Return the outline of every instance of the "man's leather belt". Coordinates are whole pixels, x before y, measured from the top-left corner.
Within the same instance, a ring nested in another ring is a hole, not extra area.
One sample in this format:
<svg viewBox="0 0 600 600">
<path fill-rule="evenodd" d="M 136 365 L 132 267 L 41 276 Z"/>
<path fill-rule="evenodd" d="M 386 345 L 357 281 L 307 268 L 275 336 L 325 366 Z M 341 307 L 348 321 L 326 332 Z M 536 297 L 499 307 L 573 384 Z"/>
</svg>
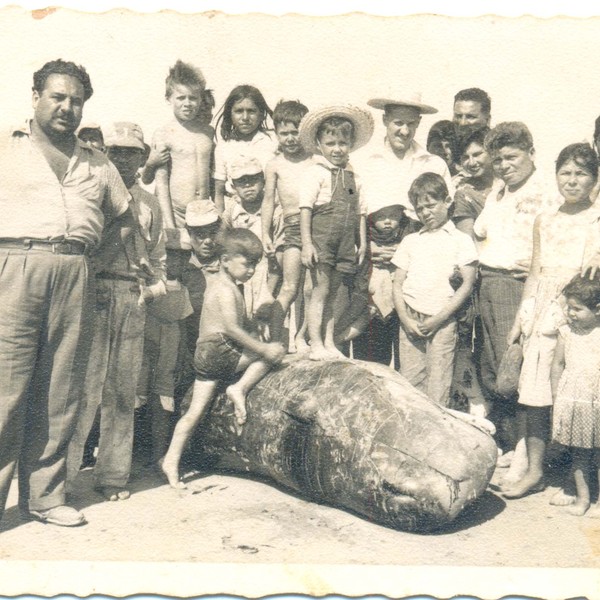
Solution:
<svg viewBox="0 0 600 600">
<path fill-rule="evenodd" d="M 47 240 L 39 240 L 27 238 L 0 238 L 0 248 L 23 250 L 29 250 L 49 252 L 56 254 L 69 255 L 83 255 L 86 251 L 86 244 L 80 241 L 74 240 L 61 240 L 57 241 Z"/>
</svg>

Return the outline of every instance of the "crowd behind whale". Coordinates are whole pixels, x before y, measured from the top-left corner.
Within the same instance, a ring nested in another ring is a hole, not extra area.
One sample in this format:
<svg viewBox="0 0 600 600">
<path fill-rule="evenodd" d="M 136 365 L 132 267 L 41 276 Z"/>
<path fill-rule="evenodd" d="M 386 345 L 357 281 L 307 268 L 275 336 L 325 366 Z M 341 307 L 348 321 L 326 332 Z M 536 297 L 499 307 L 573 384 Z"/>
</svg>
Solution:
<svg viewBox="0 0 600 600">
<path fill-rule="evenodd" d="M 498 446 L 498 467 L 504 470 L 499 493 L 511 500 L 544 490 L 548 449 L 563 456 L 563 483 L 550 502 L 571 515 L 600 518 L 600 506 L 595 493 L 600 462 L 600 240 L 599 175 L 600 116 L 593 130 L 593 144 L 575 141 L 558 152 L 553 182 L 536 170 L 535 144 L 527 125 L 519 121 L 493 123 L 491 97 L 479 87 L 457 91 L 449 120 L 437 121 L 428 132 L 426 149 L 414 140 L 422 116 L 439 112 L 416 92 L 399 88 L 365 100 L 370 109 L 345 103 L 308 108 L 298 99 L 281 99 L 272 111 L 259 89 L 246 83 L 233 88 L 219 111 L 200 68 L 178 60 L 167 74 L 164 93 L 174 117 L 146 138 L 138 123 L 119 121 L 100 125 L 82 121 L 84 105 L 94 92 L 86 68 L 57 58 L 33 74 L 33 118 L 13 129 L 0 142 L 0 397 L 0 517 L 17 470 L 20 516 L 62 526 L 85 525 L 85 516 L 69 504 L 80 470 L 93 465 L 94 488 L 105 501 L 127 501 L 134 453 L 172 487 L 183 487 L 180 463 L 217 391 L 224 390 L 232 407 L 231 428 L 244 435 L 247 393 L 290 353 L 311 361 L 366 360 L 393 367 L 433 402 L 488 420 Z M 373 114 L 380 114 L 386 135 L 377 140 Z"/>
</svg>

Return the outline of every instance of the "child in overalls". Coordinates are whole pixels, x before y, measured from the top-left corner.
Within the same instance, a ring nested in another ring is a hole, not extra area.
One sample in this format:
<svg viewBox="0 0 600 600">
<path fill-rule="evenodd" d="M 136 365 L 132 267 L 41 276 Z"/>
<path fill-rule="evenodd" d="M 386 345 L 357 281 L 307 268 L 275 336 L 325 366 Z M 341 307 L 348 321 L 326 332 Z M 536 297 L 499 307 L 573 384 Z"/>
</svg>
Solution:
<svg viewBox="0 0 600 600">
<path fill-rule="evenodd" d="M 306 312 L 311 350 L 309 356 L 313 360 L 345 358 L 334 343 L 334 303 L 343 274 L 354 274 L 357 266 L 364 260 L 367 247 L 366 234 L 366 205 L 360 198 L 360 186 L 348 161 L 349 152 L 367 143 L 373 132 L 373 120 L 369 113 L 353 106 L 325 108 L 308 113 L 300 125 L 300 142 L 306 150 L 321 153 L 314 157 L 314 164 L 307 169 L 301 183 L 299 192 L 300 222 L 302 245 L 302 262 L 310 271 L 314 290 Z"/>
</svg>

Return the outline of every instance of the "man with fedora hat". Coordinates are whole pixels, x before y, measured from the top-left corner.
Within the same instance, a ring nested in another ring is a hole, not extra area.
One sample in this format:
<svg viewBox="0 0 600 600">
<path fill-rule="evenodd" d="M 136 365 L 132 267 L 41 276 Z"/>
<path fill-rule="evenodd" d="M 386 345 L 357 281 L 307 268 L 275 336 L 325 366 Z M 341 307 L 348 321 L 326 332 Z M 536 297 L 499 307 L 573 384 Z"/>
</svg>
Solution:
<svg viewBox="0 0 600 600">
<path fill-rule="evenodd" d="M 383 123 L 386 129 L 386 134 L 383 142 L 373 142 L 367 146 L 367 151 L 359 162 L 363 188 L 369 212 L 388 206 L 398 204 L 404 206 L 407 216 L 418 221 L 408 197 L 408 190 L 417 176 L 425 172 L 437 173 L 443 177 L 452 193 L 451 177 L 446 163 L 439 157 L 429 153 L 414 140 L 415 135 L 423 114 L 437 114 L 437 109 L 422 102 L 420 93 L 373 98 L 368 101 L 369 106 L 383 111 Z"/>
<path fill-rule="evenodd" d="M 130 473 L 132 455 L 134 412 L 137 379 L 142 365 L 146 300 L 165 293 L 164 281 L 166 256 L 161 214 L 157 199 L 137 185 L 137 173 L 145 161 L 146 147 L 141 129 L 136 123 L 116 122 L 107 129 L 105 139 L 108 157 L 116 167 L 132 198 L 130 206 L 136 222 L 135 233 L 126 244 L 103 246 L 94 258 L 96 294 L 91 336 L 92 347 L 85 382 L 82 404 L 75 432 L 69 446 L 67 461 L 67 483 L 71 490 L 80 465 L 85 443 L 92 426 L 98 407 L 100 407 L 100 434 L 98 455 L 94 471 L 96 489 L 108 500 L 124 500 L 130 496 L 126 486 Z M 148 287 L 130 257 L 146 256 L 153 272 Z"/>
</svg>

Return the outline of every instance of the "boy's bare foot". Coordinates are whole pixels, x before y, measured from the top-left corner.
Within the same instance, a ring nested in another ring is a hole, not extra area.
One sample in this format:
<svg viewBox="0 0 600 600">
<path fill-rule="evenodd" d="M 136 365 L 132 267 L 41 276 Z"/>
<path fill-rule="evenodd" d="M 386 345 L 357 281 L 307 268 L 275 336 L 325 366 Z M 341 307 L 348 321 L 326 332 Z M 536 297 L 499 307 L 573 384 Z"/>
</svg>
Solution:
<svg viewBox="0 0 600 600">
<path fill-rule="evenodd" d="M 559 506 L 568 506 L 574 504 L 576 501 L 576 496 L 568 493 L 562 487 L 552 496 L 549 502 L 550 505 Z"/>
<path fill-rule="evenodd" d="M 583 516 L 588 510 L 590 506 L 590 503 L 579 500 L 576 500 L 572 505 L 565 507 L 564 511 L 569 514 L 575 516 Z"/>
<path fill-rule="evenodd" d="M 241 432 L 241 426 L 245 423 L 247 418 L 246 407 L 246 398 L 240 387 L 233 385 L 226 388 L 226 394 L 228 398 L 233 404 L 236 423 L 236 430 L 239 436 Z"/>
<path fill-rule="evenodd" d="M 172 488 L 177 489 L 185 489 L 186 487 L 184 483 L 180 481 L 179 474 L 179 470 L 178 465 L 169 463 L 163 459 L 158 462 L 160 469 L 166 478 L 168 483 Z"/>
<path fill-rule="evenodd" d="M 502 496 L 508 499 L 515 499 L 543 491 L 545 487 L 542 476 L 531 473 L 526 473 L 524 477 L 513 485 L 509 487 L 503 488 L 501 492 Z"/>
<path fill-rule="evenodd" d="M 592 506 L 591 507 L 587 513 L 587 516 L 591 518 L 600 518 L 600 501 Z"/>
<path fill-rule="evenodd" d="M 294 341 L 296 349 L 297 354 L 306 354 L 310 352 L 310 347 L 306 341 L 303 337 L 296 337 Z"/>
<path fill-rule="evenodd" d="M 327 349 L 323 346 L 310 346 L 309 359 L 311 360 L 318 361 L 331 360 L 331 355 Z"/>
</svg>

